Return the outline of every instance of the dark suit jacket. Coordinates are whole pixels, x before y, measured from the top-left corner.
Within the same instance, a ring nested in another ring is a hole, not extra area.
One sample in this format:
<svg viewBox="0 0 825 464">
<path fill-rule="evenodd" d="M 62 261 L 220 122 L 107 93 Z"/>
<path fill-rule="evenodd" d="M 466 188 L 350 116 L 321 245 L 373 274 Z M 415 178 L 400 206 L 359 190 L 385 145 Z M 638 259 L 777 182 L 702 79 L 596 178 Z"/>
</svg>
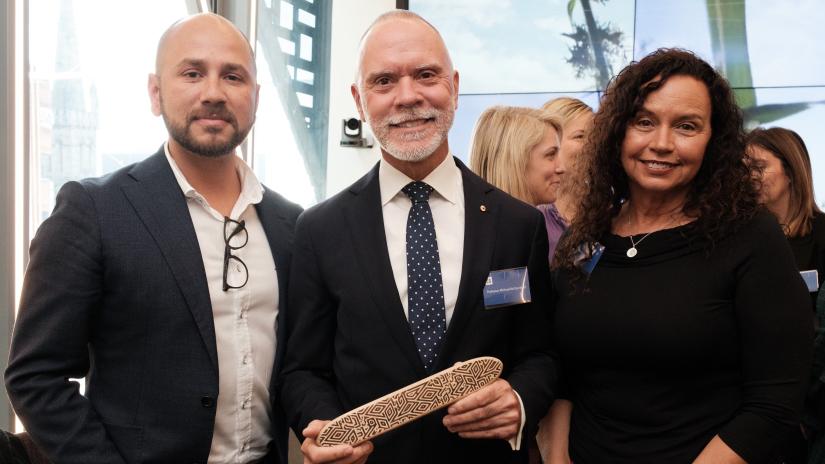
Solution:
<svg viewBox="0 0 825 464">
<path fill-rule="evenodd" d="M 344 412 L 427 376 L 406 320 L 392 272 L 386 244 L 377 167 L 345 191 L 305 212 L 298 221 L 290 289 L 290 309 L 286 316 L 289 336 L 283 373 L 282 401 L 291 425 L 298 435 L 312 419 L 331 419 Z M 527 415 L 525 438 L 534 432 L 537 421 L 548 411 L 555 382 L 554 359 L 550 350 L 548 244 L 541 212 L 487 184 L 456 160 L 462 172 L 465 202 L 464 251 L 458 299 L 435 369 L 441 370 L 459 361 L 483 355 L 499 357 L 504 363 L 504 377 L 521 396 Z M 441 423 L 443 410 L 375 439 L 370 463 L 505 462 L 519 459 L 504 440 L 465 440 L 448 432 Z M 533 303 L 487 310 L 483 306 L 482 289 L 491 270 L 528 266 Z"/>
<path fill-rule="evenodd" d="M 5 379 L 12 404 L 33 438 L 57 464 L 206 462 L 212 439 L 219 376 L 212 310 L 200 249 L 184 196 L 162 151 L 147 159 L 98 179 L 67 183 L 60 189 L 53 214 L 43 223 L 34 238 Z M 294 225 L 301 209 L 268 189 L 256 208 L 273 254 L 281 292 L 276 370 L 279 366 L 285 340 L 281 320 L 284 313 Z M 276 439 L 266 462 L 286 462 L 286 428 L 275 392 L 275 378 L 273 373 L 273 435 Z M 87 398 L 78 394 L 77 385 L 66 379 L 87 377 Z"/>
</svg>

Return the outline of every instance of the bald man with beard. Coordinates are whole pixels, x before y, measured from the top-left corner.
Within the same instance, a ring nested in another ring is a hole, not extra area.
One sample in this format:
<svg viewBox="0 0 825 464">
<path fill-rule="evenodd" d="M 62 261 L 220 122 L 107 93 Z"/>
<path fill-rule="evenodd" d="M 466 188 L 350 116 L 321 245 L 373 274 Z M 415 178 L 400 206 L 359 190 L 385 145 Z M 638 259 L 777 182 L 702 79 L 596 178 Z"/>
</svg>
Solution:
<svg viewBox="0 0 825 464">
<path fill-rule="evenodd" d="M 100 178 L 66 183 L 59 192 L 53 214 L 43 223 L 34 238 L 5 378 L 12 405 L 32 437 L 54 463 L 286 463 L 286 429 L 275 386 L 284 339 L 282 321 L 295 220 L 302 209 L 261 185 L 250 168 L 234 152 L 254 124 L 258 98 L 254 56 L 246 38 L 230 22 L 215 14 L 201 14 L 179 21 L 166 31 L 159 42 L 155 73 L 149 76 L 148 88 L 154 114 L 162 116 L 170 135 L 156 155 Z M 86 397 L 68 378 L 87 378 Z"/>
</svg>

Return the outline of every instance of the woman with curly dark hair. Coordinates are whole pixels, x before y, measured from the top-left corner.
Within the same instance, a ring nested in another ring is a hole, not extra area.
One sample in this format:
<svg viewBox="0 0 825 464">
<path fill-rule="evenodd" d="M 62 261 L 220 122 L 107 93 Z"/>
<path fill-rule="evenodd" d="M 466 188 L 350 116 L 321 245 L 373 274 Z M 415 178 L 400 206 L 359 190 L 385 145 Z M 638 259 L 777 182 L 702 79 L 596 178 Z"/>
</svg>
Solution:
<svg viewBox="0 0 825 464">
<path fill-rule="evenodd" d="M 795 268 L 791 252 L 775 219 L 760 207 L 756 167 L 744 161 L 745 147 L 742 118 L 728 83 L 711 66 L 686 50 L 661 49 L 624 69 L 608 86 L 585 149 L 593 161 L 588 173 L 588 191 L 577 210 L 581 212 L 561 241 L 554 264 L 558 297 L 555 313 L 555 336 L 573 406 L 569 437 L 569 455 L 576 464 L 660 462 L 665 463 L 779 463 L 785 442 L 798 426 L 805 379 L 808 373 L 813 331 L 805 288 Z"/>
</svg>

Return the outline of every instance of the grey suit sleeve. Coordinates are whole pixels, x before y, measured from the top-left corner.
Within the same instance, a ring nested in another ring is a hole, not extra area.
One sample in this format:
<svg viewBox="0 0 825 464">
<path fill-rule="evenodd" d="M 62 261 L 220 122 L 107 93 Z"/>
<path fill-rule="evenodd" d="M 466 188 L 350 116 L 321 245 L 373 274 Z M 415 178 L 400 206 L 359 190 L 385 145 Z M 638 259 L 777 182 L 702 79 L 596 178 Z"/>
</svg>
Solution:
<svg viewBox="0 0 825 464">
<path fill-rule="evenodd" d="M 333 362 L 336 327 L 336 303 L 324 284 L 308 218 L 305 212 L 298 220 L 295 233 L 295 243 L 291 268 L 288 309 L 286 320 L 288 337 L 282 377 L 281 400 L 290 425 L 300 438 L 301 431 L 314 419 L 330 420 L 344 412 L 334 384 Z"/>
<path fill-rule="evenodd" d="M 80 395 L 77 384 L 67 379 L 86 377 L 90 366 L 89 344 L 93 342 L 94 316 L 99 307 L 103 290 L 103 271 L 99 224 L 93 200 L 81 184 L 71 181 L 63 186 L 58 195 L 54 212 L 41 226 L 31 244 L 29 264 L 25 276 L 19 312 L 12 340 L 9 364 L 5 374 L 6 387 L 13 407 L 34 440 L 54 462 L 69 464 L 121 463 L 125 462 L 106 432 L 104 425 L 87 398 Z"/>
</svg>

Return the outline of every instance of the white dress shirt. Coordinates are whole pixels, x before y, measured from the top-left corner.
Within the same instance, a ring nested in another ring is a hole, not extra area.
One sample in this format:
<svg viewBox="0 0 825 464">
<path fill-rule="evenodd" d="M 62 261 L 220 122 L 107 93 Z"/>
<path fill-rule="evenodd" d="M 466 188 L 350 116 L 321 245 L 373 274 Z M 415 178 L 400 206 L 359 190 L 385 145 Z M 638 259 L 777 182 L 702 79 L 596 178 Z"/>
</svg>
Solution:
<svg viewBox="0 0 825 464">
<path fill-rule="evenodd" d="M 242 288 L 223 291 L 224 239 L 224 216 L 209 205 L 206 199 L 191 186 L 171 156 L 167 146 L 165 150 L 167 159 L 185 196 L 201 252 L 212 306 L 218 357 L 219 387 L 213 436 L 208 462 L 244 464 L 256 461 L 266 455 L 271 439 L 271 408 L 269 392 L 276 347 L 276 320 L 278 312 L 279 291 L 275 263 L 264 231 L 254 206 L 262 200 L 264 189 L 243 159 L 237 158 L 237 172 L 242 185 L 241 193 L 230 214 L 230 218 L 237 221 L 244 220 L 248 238 L 246 245 L 230 252 L 246 264 L 248 272 L 235 260 L 229 260 L 228 281 L 239 286 L 248 273 L 248 280 Z M 243 242 L 232 239 L 232 244 L 237 247 Z M 236 225 L 230 223 L 227 227 L 230 233 Z"/>
<path fill-rule="evenodd" d="M 462 173 L 450 154 L 439 165 L 422 180 L 434 189 L 429 199 L 436 235 L 441 269 L 447 328 L 449 326 L 456 304 L 461 276 L 464 245 L 465 208 Z M 408 319 L 408 297 L 406 243 L 406 223 L 413 202 L 401 191 L 412 179 L 388 163 L 382 157 L 379 164 L 379 184 L 386 241 L 393 274 L 405 315 Z M 520 396 L 516 393 L 521 409 L 521 424 L 518 434 L 508 442 L 514 450 L 520 449 L 522 432 L 526 420 L 524 408 Z"/>
<path fill-rule="evenodd" d="M 429 201 L 435 228 L 442 274 L 446 324 L 449 325 L 457 299 L 461 274 L 464 245 L 464 224 L 465 220 L 463 183 L 461 172 L 450 155 L 422 181 L 434 188 Z M 402 192 L 402 188 L 414 181 L 382 159 L 379 166 L 379 182 L 386 239 L 394 278 L 405 314 L 408 318 L 408 298 L 406 244 L 406 223 L 412 204 L 408 196 Z"/>
</svg>

